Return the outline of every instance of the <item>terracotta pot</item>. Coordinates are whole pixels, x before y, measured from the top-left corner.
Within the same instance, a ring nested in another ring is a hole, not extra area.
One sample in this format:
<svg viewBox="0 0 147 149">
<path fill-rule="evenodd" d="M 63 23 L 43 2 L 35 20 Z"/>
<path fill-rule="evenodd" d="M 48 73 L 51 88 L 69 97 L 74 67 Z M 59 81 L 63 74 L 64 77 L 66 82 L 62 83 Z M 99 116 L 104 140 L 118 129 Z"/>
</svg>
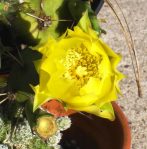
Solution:
<svg viewBox="0 0 147 149">
<path fill-rule="evenodd" d="M 61 140 L 61 145 L 62 145 L 64 149 L 130 149 L 131 143 L 131 138 L 129 125 L 127 120 L 119 106 L 115 103 L 113 103 L 114 111 L 115 109 L 116 118 L 114 122 L 105 119 L 90 115 L 90 117 L 80 114 L 73 114 L 71 117 L 72 121 L 72 125 L 71 128 L 64 132 L 62 142 Z"/>
</svg>

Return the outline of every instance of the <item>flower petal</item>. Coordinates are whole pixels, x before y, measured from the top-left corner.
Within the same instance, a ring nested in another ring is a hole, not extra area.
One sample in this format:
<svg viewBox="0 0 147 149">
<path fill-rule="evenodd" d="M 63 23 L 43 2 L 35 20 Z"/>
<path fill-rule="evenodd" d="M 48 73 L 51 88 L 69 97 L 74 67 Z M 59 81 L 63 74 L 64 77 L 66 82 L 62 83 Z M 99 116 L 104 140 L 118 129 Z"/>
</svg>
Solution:
<svg viewBox="0 0 147 149">
<path fill-rule="evenodd" d="M 51 99 L 48 98 L 52 96 L 49 95 L 49 93 L 46 88 L 44 91 L 40 91 L 39 89 L 39 85 L 35 87 L 33 87 L 33 89 L 35 92 L 34 102 L 33 107 L 33 111 L 35 111 L 38 107 L 39 109 L 39 105 L 40 106 Z"/>
<path fill-rule="evenodd" d="M 117 70 L 117 66 L 121 59 L 121 56 L 117 54 L 107 45 L 100 39 L 101 45 L 102 45 L 104 49 L 107 53 L 110 58 L 111 65 L 112 69 L 116 76 L 114 84 L 116 84 L 117 91 L 120 93 L 120 90 L 118 85 L 120 80 L 122 80 L 125 76 Z"/>
<path fill-rule="evenodd" d="M 71 108 L 77 111 L 87 112 L 88 113 L 93 114 L 100 117 L 108 119 L 112 121 L 115 119 L 115 116 L 112 105 L 110 104 L 112 103 L 107 103 L 105 104 L 101 107 L 100 108 L 96 105 L 93 105 L 85 107 L 76 107 L 72 108 L 74 107 L 69 107 L 69 110 Z"/>
</svg>

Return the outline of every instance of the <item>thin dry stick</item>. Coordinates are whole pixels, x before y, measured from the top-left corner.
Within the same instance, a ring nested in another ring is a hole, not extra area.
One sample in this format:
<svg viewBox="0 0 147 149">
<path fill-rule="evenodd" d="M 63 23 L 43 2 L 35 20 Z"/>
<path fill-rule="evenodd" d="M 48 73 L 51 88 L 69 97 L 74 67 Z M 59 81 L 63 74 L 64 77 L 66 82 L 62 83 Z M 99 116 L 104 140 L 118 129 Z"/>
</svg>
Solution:
<svg viewBox="0 0 147 149">
<path fill-rule="evenodd" d="M 134 46 L 134 42 L 130 29 L 125 16 L 117 0 L 114 0 L 116 3 L 118 7 L 119 8 L 122 15 L 126 24 L 126 26 L 128 30 L 131 42 L 133 54 L 134 54 L 136 65 L 137 67 L 136 72 L 138 76 L 137 75 L 138 79 L 137 81 L 136 79 L 136 82 L 138 86 L 138 91 L 139 97 L 142 97 L 142 94 L 140 82 L 140 73 L 139 69 L 140 71 L 139 67 L 139 63 L 137 58 L 137 54 L 135 53 L 137 53 L 135 47 Z"/>
<path fill-rule="evenodd" d="M 7 97 L 5 98 L 1 101 L 0 100 L 0 104 L 1 104 L 7 100 L 9 98 Z"/>
<path fill-rule="evenodd" d="M 127 27 L 127 29 L 126 29 L 122 23 L 121 19 L 120 18 L 116 12 L 116 11 L 113 6 L 113 5 L 109 0 L 105 0 L 105 1 L 109 6 L 112 10 L 115 15 L 115 16 L 117 19 L 120 25 L 126 40 L 128 46 L 131 59 L 134 72 L 137 85 L 138 89 L 138 96 L 141 97 L 142 95 L 140 81 L 140 77 L 139 68 L 138 61 L 136 56 L 136 52 L 134 46 L 132 36 L 129 28 L 129 36 L 128 35 L 128 31 L 126 30 L 130 27 L 127 25 L 129 24 L 126 24 Z M 134 65 L 133 55 L 132 57 L 132 52 L 133 50 L 133 54 L 135 58 L 135 63 Z M 137 66 L 137 70 L 135 69 L 135 65 Z M 127 23 L 127 22 L 125 18 L 125 22 Z M 131 42 L 130 44 L 130 40 L 131 38 Z M 125 17 L 124 14 L 122 15 Z"/>
<path fill-rule="evenodd" d="M 87 117 L 87 118 L 92 120 L 93 118 L 87 115 L 82 112 L 77 112 L 80 114 L 86 117 Z"/>
<path fill-rule="evenodd" d="M 55 21 L 62 22 L 73 22 L 73 20 L 60 19 L 54 19 L 56 20 L 52 19 L 51 20 L 51 21 Z"/>
<path fill-rule="evenodd" d="M 0 97 L 1 96 L 7 95 L 7 93 L 0 93 Z"/>
<path fill-rule="evenodd" d="M 26 13 L 27 15 L 36 19 L 44 22 L 45 20 L 35 15 L 28 13 Z"/>
</svg>

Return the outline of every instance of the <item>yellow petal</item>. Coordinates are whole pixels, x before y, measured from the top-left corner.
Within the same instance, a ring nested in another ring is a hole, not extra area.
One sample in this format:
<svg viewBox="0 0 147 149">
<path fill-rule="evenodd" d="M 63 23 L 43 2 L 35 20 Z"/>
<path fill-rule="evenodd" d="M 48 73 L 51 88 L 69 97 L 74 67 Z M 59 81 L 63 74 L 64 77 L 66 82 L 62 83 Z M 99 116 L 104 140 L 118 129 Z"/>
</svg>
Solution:
<svg viewBox="0 0 147 149">
<path fill-rule="evenodd" d="M 90 35 L 84 32 L 77 26 L 75 28 L 74 26 L 74 31 L 69 29 L 68 30 L 68 36 L 66 37 L 70 37 L 74 38 L 77 37 L 75 38 L 80 38 L 84 40 L 90 40 L 91 41 L 92 40 L 91 36 L 88 36 Z"/>
<path fill-rule="evenodd" d="M 89 94 L 81 96 L 70 97 L 72 98 L 65 100 L 64 98 L 63 100 L 64 102 L 73 107 L 83 107 L 88 106 L 92 104 L 97 100 L 97 96 L 91 94 L 87 95 Z"/>
<path fill-rule="evenodd" d="M 112 85 L 111 78 L 110 76 L 106 76 L 108 77 L 104 77 L 101 81 L 100 79 L 91 77 L 87 84 L 80 89 L 80 95 L 84 95 L 88 94 L 97 96 L 98 99 L 103 97 L 103 96 L 107 95 L 110 90 Z"/>
<path fill-rule="evenodd" d="M 106 94 L 105 95 L 104 97 L 98 99 L 95 103 L 96 105 L 100 107 L 106 103 L 113 101 L 115 101 L 117 98 L 117 92 L 116 85 L 114 83 L 115 79 L 113 77 L 112 81 L 111 85 L 112 84 L 110 91 Z"/>
<path fill-rule="evenodd" d="M 35 90 L 34 102 L 33 107 L 33 111 L 34 111 L 40 106 L 49 100 L 50 100 L 49 97 L 51 97 L 48 91 L 47 90 L 46 88 L 44 91 L 40 91 L 39 88 L 39 86 L 35 86 L 37 87 L 33 87 L 34 92 Z M 51 99 L 53 99 L 52 97 Z"/>
<path fill-rule="evenodd" d="M 49 80 L 50 79 L 50 75 L 46 72 L 44 70 L 40 70 L 40 80 L 39 87 L 39 91 L 43 91 L 44 90 L 46 86 L 45 85 Z"/>
<path fill-rule="evenodd" d="M 81 87 L 79 96 L 73 96 L 71 95 L 69 99 L 64 99 L 63 97 L 63 101 L 70 105 L 71 106 L 75 107 L 79 107 L 88 106 L 95 103 L 98 99 L 100 99 L 106 95 L 108 94 L 111 89 L 112 85 L 111 87 L 111 79 L 109 76 L 105 78 L 101 81 L 100 81 L 96 78 L 90 78 L 90 79 L 86 85 L 82 88 Z M 72 91 L 72 87 L 70 91 L 69 89 L 70 93 Z"/>
<path fill-rule="evenodd" d="M 112 103 L 107 103 L 105 104 L 101 107 L 96 106 L 98 105 L 94 105 L 83 107 L 68 107 L 71 108 L 77 111 L 87 112 L 88 113 L 93 114 L 100 117 L 108 119 L 112 121 L 116 118 L 115 117 L 112 105 L 110 104 Z"/>
<path fill-rule="evenodd" d="M 49 36 L 48 40 L 44 45 L 37 49 L 39 52 L 43 54 L 43 56 L 48 56 L 50 52 L 51 53 L 52 52 L 48 49 L 54 49 L 54 45 L 56 44 L 56 40 L 54 38 L 50 37 Z"/>
<path fill-rule="evenodd" d="M 76 93 L 77 91 L 75 84 L 72 81 L 60 78 L 63 76 L 60 77 L 61 74 L 57 73 L 56 73 L 52 75 L 48 83 L 47 82 L 47 87 L 52 96 L 55 98 L 65 100 L 63 99 L 68 100 L 70 100 L 71 97 L 76 96 L 74 95 L 78 93 Z"/>
<path fill-rule="evenodd" d="M 120 80 L 122 80 L 125 76 L 117 70 L 118 63 L 120 62 L 121 58 L 121 56 L 117 54 L 107 45 L 100 39 L 101 44 L 106 52 L 110 58 L 111 65 L 112 69 L 114 72 L 116 76 L 115 75 L 115 80 L 114 85 L 115 83 L 118 92 L 120 93 L 120 90 L 118 85 Z"/>
<path fill-rule="evenodd" d="M 100 111 L 101 111 L 99 115 L 100 117 L 110 119 L 108 120 L 114 121 L 115 120 L 115 116 L 113 108 L 111 103 L 108 103 L 104 104 L 101 108 L 100 106 Z"/>
<path fill-rule="evenodd" d="M 74 48 L 75 49 L 80 46 L 83 41 L 84 43 L 84 39 L 83 39 L 79 37 L 71 37 L 73 38 L 69 38 L 61 40 L 60 43 L 57 44 L 61 44 L 59 46 L 61 51 L 65 50 L 66 52 L 70 49 Z"/>
</svg>

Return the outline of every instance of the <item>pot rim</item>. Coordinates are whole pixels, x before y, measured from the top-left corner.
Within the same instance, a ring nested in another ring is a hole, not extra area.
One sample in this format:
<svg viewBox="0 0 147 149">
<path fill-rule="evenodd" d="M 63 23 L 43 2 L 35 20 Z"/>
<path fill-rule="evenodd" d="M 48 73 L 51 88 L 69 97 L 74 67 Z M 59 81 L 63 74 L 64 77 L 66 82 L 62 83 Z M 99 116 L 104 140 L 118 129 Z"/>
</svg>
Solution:
<svg viewBox="0 0 147 149">
<path fill-rule="evenodd" d="M 128 121 L 127 117 L 126 117 L 121 108 L 116 102 L 112 102 L 113 107 L 115 111 L 115 113 L 117 116 L 122 126 L 123 134 L 124 137 L 123 142 L 123 148 L 121 149 L 130 149 L 131 147 L 131 132 Z"/>
</svg>

